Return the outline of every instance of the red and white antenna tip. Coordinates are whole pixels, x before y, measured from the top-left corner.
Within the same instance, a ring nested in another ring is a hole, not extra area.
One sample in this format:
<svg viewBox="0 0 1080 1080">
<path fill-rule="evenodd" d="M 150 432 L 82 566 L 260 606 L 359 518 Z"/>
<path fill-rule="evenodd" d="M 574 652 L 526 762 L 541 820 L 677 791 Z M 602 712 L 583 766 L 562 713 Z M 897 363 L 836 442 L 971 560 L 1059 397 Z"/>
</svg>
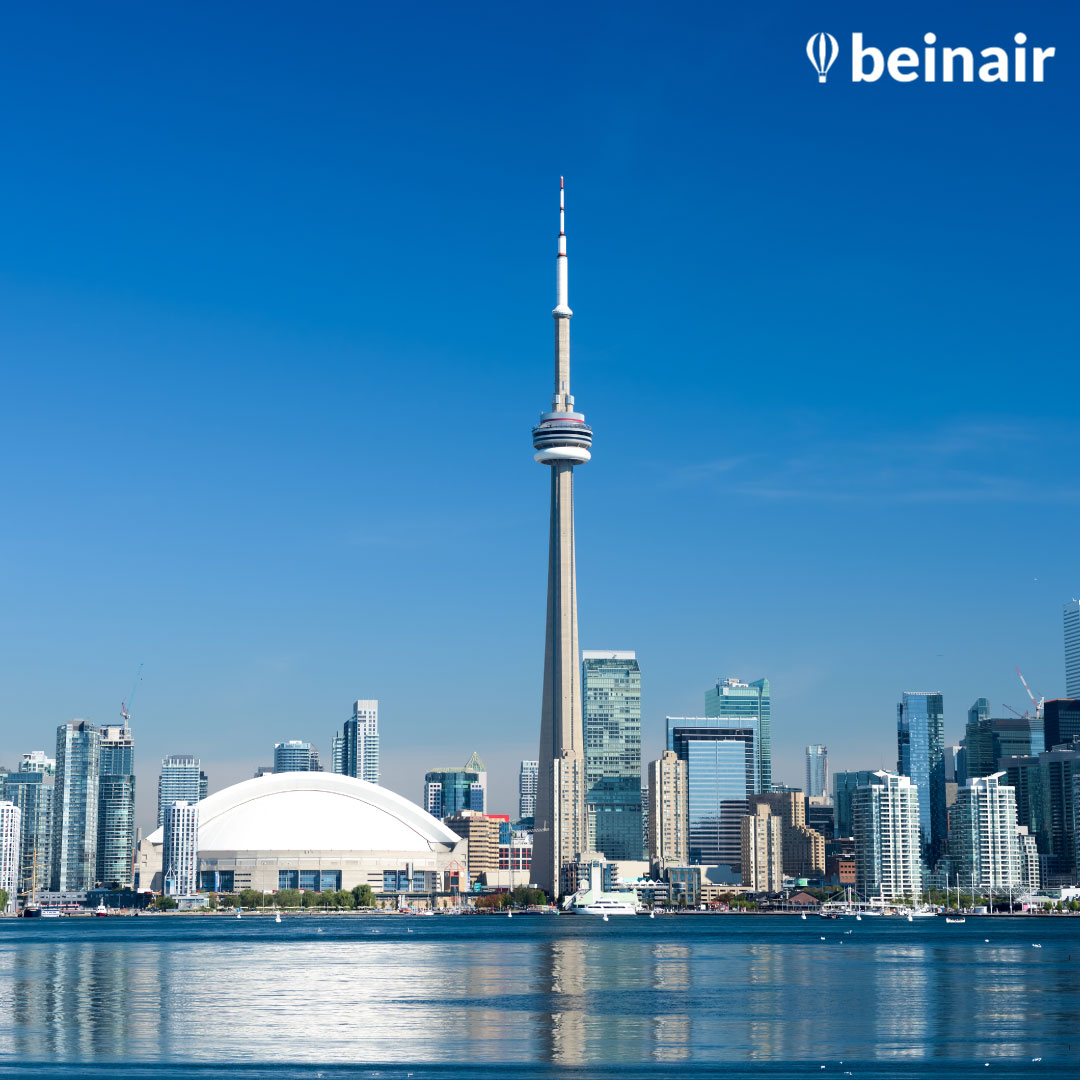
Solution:
<svg viewBox="0 0 1080 1080">
<path fill-rule="evenodd" d="M 560 188 L 562 189 L 564 186 L 564 179 L 561 175 L 560 178 Z"/>
</svg>

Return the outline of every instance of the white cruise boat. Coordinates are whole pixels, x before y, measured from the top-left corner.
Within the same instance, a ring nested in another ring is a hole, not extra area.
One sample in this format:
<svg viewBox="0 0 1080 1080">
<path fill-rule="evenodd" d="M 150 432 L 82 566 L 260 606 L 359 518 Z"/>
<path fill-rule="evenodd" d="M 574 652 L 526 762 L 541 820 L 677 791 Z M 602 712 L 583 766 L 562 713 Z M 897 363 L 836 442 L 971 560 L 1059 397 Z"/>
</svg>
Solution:
<svg viewBox="0 0 1080 1080">
<path fill-rule="evenodd" d="M 572 905 L 571 910 L 577 913 L 606 917 L 612 915 L 638 915 L 638 907 L 634 893 L 602 893 L 598 895 L 590 892 L 584 895 L 581 899 L 589 902 Z"/>
</svg>

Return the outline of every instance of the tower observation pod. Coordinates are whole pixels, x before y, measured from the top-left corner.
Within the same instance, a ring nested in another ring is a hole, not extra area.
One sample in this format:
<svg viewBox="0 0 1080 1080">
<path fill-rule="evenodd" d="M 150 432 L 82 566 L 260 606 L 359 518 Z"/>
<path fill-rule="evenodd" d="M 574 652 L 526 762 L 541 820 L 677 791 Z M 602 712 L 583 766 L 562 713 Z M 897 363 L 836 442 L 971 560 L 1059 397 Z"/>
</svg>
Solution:
<svg viewBox="0 0 1080 1080">
<path fill-rule="evenodd" d="M 573 492 L 573 466 L 590 461 L 592 434 L 583 414 L 575 410 L 570 388 L 569 308 L 564 189 L 560 179 L 560 225 L 557 260 L 557 303 L 552 313 L 555 321 L 555 387 L 550 410 L 542 414 L 532 433 L 535 460 L 551 469 L 551 489 L 547 609 L 544 674 L 532 868 L 534 880 L 554 898 L 566 890 L 565 869 L 586 846 L 585 783 L 583 731 L 579 663 Z"/>
</svg>

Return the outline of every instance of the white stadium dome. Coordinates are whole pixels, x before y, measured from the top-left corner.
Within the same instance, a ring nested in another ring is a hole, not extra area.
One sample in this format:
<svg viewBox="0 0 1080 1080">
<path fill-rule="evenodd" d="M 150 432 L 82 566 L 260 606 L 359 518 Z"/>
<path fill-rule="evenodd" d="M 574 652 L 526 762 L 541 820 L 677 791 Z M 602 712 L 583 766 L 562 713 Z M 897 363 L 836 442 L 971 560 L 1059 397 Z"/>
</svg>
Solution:
<svg viewBox="0 0 1080 1080">
<path fill-rule="evenodd" d="M 236 784 L 206 797 L 199 805 L 198 852 L 268 852 L 281 851 L 430 853 L 450 850 L 460 843 L 460 837 L 419 806 L 383 787 L 355 778 L 331 773 L 299 771 L 265 775 Z M 146 839 L 156 848 L 163 844 L 163 831 L 160 827 Z"/>
</svg>

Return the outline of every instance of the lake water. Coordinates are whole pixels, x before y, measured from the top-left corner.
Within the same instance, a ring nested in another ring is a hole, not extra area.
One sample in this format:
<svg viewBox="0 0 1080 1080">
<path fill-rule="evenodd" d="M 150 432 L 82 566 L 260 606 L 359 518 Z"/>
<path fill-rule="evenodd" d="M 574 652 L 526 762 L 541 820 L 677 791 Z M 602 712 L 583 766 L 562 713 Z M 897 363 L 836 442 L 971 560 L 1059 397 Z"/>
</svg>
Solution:
<svg viewBox="0 0 1080 1080">
<path fill-rule="evenodd" d="M 317 917 L 161 917 L 0 921 L 0 1076 L 83 1077 L 349 1077 L 603 1076 L 628 1080 L 641 1076 L 795 1076 L 928 1077 L 1080 1075 L 1080 918 L 969 918 L 963 926 L 923 920 L 684 915 L 600 920 L 583 916 L 431 917 L 369 915 Z"/>
</svg>

